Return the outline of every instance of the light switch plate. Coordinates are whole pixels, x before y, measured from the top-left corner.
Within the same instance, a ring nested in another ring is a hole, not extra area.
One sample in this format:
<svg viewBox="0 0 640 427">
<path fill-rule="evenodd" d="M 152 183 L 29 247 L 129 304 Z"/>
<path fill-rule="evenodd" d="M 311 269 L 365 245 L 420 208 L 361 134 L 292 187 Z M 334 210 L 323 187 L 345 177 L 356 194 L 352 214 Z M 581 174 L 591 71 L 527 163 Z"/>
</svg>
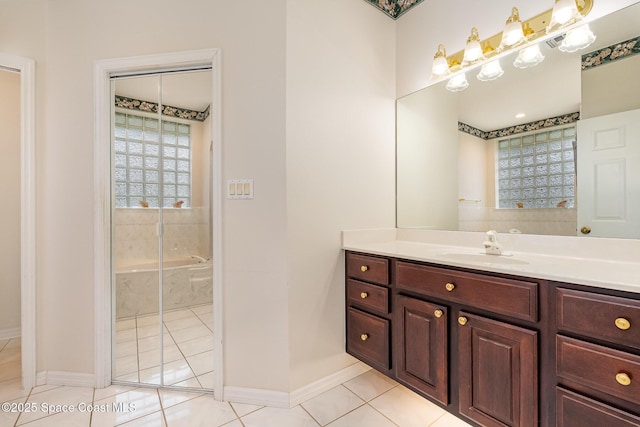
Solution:
<svg viewBox="0 0 640 427">
<path fill-rule="evenodd" d="M 232 179 L 227 181 L 227 199 L 253 199 L 253 179 Z"/>
</svg>

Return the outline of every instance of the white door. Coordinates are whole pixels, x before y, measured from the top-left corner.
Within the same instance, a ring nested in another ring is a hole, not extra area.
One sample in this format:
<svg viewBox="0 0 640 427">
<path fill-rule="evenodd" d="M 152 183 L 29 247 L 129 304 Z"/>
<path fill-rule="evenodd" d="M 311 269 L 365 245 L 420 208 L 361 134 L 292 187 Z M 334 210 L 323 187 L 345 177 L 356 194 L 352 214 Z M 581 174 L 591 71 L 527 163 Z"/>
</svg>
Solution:
<svg viewBox="0 0 640 427">
<path fill-rule="evenodd" d="M 577 162 L 578 236 L 584 236 L 630 238 L 640 238 L 640 110 L 633 110 L 579 121 L 577 137 Z"/>
</svg>

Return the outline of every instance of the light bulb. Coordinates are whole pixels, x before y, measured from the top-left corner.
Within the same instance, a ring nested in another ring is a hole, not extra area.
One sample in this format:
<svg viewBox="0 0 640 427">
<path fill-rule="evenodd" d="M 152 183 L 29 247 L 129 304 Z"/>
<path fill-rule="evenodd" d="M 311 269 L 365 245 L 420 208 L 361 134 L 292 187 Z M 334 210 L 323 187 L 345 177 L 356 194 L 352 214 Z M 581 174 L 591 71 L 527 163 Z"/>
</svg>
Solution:
<svg viewBox="0 0 640 427">
<path fill-rule="evenodd" d="M 563 52 L 575 52 L 585 48 L 592 44 L 595 41 L 596 37 L 590 29 L 587 23 L 586 25 L 575 28 L 567 32 L 558 49 Z"/>
<path fill-rule="evenodd" d="M 541 53 L 539 45 L 536 44 L 520 50 L 517 59 L 512 63 L 515 67 L 523 69 L 535 66 L 542 62 L 545 58 Z"/>
<path fill-rule="evenodd" d="M 447 83 L 446 88 L 448 90 L 454 92 L 465 90 L 469 85 L 468 81 L 466 79 L 465 73 L 463 73 L 452 76 Z"/>
<path fill-rule="evenodd" d="M 494 80 L 502 76 L 504 72 L 500 64 L 499 60 L 495 60 L 483 65 L 480 72 L 477 76 L 478 80 L 485 81 L 489 81 Z"/>
</svg>

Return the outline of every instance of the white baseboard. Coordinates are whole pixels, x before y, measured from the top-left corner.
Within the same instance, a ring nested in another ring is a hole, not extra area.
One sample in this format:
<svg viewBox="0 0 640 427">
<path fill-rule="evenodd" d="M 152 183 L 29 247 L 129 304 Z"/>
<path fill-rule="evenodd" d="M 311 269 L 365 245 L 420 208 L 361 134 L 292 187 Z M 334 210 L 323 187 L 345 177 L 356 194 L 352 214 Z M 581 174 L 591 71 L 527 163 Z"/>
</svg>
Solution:
<svg viewBox="0 0 640 427">
<path fill-rule="evenodd" d="M 14 328 L 0 329 L 0 340 L 4 340 L 13 338 L 17 338 L 21 337 L 21 327 L 16 327 Z"/>
<path fill-rule="evenodd" d="M 95 384 L 95 378 L 93 374 L 88 374 L 71 372 L 57 371 L 42 371 L 37 373 L 36 384 L 39 385 L 58 385 L 62 386 L 85 387 L 94 388 Z"/>
<path fill-rule="evenodd" d="M 307 385 L 295 390 L 290 393 L 290 407 L 293 407 L 307 400 L 333 388 L 362 374 L 370 370 L 372 368 L 361 362 L 358 362 L 335 373 Z"/>
<path fill-rule="evenodd" d="M 371 369 L 370 367 L 360 361 L 337 372 L 291 392 L 291 393 L 273 391 L 269 390 L 245 388 L 241 387 L 224 387 L 224 401 L 281 408 L 290 408 L 333 388 Z"/>
</svg>

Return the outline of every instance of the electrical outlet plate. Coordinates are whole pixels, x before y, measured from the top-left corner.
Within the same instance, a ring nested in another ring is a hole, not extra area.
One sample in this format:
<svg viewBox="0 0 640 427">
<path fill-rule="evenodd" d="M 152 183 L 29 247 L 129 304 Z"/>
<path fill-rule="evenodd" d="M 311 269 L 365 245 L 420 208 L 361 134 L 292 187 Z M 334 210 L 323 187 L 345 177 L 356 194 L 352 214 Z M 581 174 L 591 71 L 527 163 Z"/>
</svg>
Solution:
<svg viewBox="0 0 640 427">
<path fill-rule="evenodd" d="M 227 199 L 253 199 L 253 179 L 232 179 L 227 181 Z"/>
</svg>

